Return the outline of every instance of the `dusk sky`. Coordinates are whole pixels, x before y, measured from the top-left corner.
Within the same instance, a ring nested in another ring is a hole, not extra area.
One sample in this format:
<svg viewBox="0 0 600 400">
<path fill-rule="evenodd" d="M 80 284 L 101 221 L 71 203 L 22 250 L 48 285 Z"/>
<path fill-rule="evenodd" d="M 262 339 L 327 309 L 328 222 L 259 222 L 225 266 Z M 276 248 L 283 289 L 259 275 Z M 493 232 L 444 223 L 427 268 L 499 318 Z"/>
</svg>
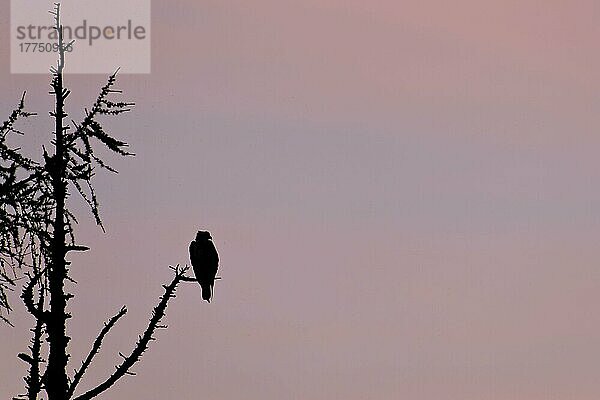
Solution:
<svg viewBox="0 0 600 400">
<path fill-rule="evenodd" d="M 167 310 L 168 330 L 161 331 L 134 372 L 100 399 L 315 400 L 597 400 L 600 393 L 600 2 L 588 0 L 417 1 L 365 0 L 175 0 L 152 3 L 152 74 L 119 76 L 119 86 L 137 105 L 134 112 L 107 123 L 112 133 L 129 141 L 136 158 L 114 159 L 119 175 L 100 174 L 96 181 L 107 233 L 97 228 L 74 195 L 71 203 L 81 209 L 79 239 L 93 250 L 72 259 L 76 298 L 70 302 L 71 371 L 78 367 L 104 322 L 126 304 L 130 312 L 113 330 L 81 389 L 88 389 L 108 375 L 133 346 L 171 273 L 169 265 L 188 263 L 188 245 L 200 227 L 211 232 L 222 260 L 213 303 L 202 302 L 199 285 L 184 284 Z M 52 130 L 48 75 L 10 75 L 9 13 L 0 15 L 0 120 L 5 120 L 26 89 L 29 109 L 40 114 L 36 121 L 25 124 L 24 146 L 39 151 Z M 26 365 L 15 357 L 27 347 L 31 322 L 16 292 L 12 294 L 14 328 L 0 326 L 0 399 L 23 393 Z M 67 110 L 78 120 L 107 77 L 100 75 L 67 75 L 66 84 L 73 91 Z"/>
</svg>

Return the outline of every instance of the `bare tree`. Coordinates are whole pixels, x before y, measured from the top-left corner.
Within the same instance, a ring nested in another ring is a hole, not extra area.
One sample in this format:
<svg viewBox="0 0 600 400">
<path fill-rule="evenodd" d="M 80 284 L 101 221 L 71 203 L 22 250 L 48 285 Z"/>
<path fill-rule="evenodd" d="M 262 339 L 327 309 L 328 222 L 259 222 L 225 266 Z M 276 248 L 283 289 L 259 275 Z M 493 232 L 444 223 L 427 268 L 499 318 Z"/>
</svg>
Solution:
<svg viewBox="0 0 600 400">
<path fill-rule="evenodd" d="M 7 121 L 0 126 L 0 318 L 10 325 L 8 317 L 11 309 L 7 293 L 22 284 L 21 298 L 35 322 L 28 351 L 17 356 L 29 366 L 25 379 L 27 392 L 18 398 L 37 399 L 43 391 L 49 400 L 89 400 L 104 392 L 124 376 L 134 374 L 130 371 L 146 350 L 156 330 L 165 327 L 161 322 L 170 299 L 174 297 L 179 283 L 194 280 L 186 275 L 188 268 L 173 267 L 173 280 L 164 286 L 164 293 L 153 310 L 148 325 L 129 354 L 120 354 L 122 361 L 106 378 L 87 391 L 78 391 L 78 385 L 100 349 L 104 338 L 128 310 L 124 307 L 107 321 L 93 343 L 89 352 L 71 377 L 67 371 L 70 355 L 67 350 L 70 339 L 67 332 L 69 318 L 68 302 L 74 295 L 68 292 L 68 287 L 75 283 L 70 274 L 68 257 L 70 253 L 88 251 L 87 247 L 76 242 L 74 227 L 77 221 L 68 203 L 69 194 L 77 193 L 85 200 L 98 226 L 103 227 L 93 181 L 94 174 L 101 169 L 116 173 L 98 154 L 97 150 L 106 149 L 120 156 L 131 156 L 127 144 L 106 132 L 100 121 L 103 117 L 113 117 L 130 111 L 135 104 L 125 101 L 115 101 L 110 99 L 122 92 L 115 89 L 116 73 L 112 74 L 81 121 L 66 122 L 68 116 L 65 105 L 70 93 L 64 83 L 65 54 L 70 43 L 65 43 L 60 17 L 60 5 L 56 4 L 52 13 L 58 40 L 58 62 L 52 69 L 51 94 L 55 101 L 55 109 L 49 113 L 54 121 L 53 140 L 43 150 L 39 160 L 29 158 L 18 148 L 10 145 L 22 132 L 16 128 L 20 120 L 36 116 L 25 109 L 25 93 Z"/>
</svg>

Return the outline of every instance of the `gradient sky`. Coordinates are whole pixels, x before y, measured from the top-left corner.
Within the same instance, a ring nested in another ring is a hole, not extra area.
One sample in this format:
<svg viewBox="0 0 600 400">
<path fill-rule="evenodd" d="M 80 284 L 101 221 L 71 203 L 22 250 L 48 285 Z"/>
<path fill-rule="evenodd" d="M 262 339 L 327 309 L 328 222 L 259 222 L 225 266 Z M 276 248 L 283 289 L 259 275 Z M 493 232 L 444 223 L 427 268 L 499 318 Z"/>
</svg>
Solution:
<svg viewBox="0 0 600 400">
<path fill-rule="evenodd" d="M 138 157 L 114 162 L 122 173 L 96 180 L 108 233 L 104 235 L 83 217 L 79 238 L 94 251 L 73 261 L 78 297 L 71 303 L 72 369 L 77 367 L 103 323 L 125 303 L 131 311 L 114 330 L 82 388 L 107 375 L 132 346 L 170 273 L 167 265 L 187 262 L 187 245 L 201 226 L 211 231 L 221 255 L 221 276 L 213 304 L 202 303 L 199 288 L 188 283 L 168 308 L 168 331 L 162 331 L 132 376 L 103 396 L 114 400 L 147 399 L 373 400 L 402 398 L 420 400 L 593 400 L 600 398 L 600 271 L 597 265 L 600 255 L 600 47 L 600 2 L 584 0 L 422 1 L 295 0 L 177 0 L 153 3 L 152 75 L 121 75 L 120 86 L 137 104 L 136 111 L 110 124 L 112 131 L 128 140 Z M 49 138 L 48 77 L 9 75 L 8 40 L 0 40 L 0 112 L 6 116 L 27 88 L 30 108 L 41 113 L 25 145 Z M 25 365 L 14 356 L 27 345 L 29 320 L 15 295 L 14 329 L 0 327 L 0 398 L 22 393 Z M 69 76 L 71 114 L 76 117 L 94 97 L 103 76 Z M 8 38 L 8 12 L 0 14 L 0 33 Z"/>
</svg>

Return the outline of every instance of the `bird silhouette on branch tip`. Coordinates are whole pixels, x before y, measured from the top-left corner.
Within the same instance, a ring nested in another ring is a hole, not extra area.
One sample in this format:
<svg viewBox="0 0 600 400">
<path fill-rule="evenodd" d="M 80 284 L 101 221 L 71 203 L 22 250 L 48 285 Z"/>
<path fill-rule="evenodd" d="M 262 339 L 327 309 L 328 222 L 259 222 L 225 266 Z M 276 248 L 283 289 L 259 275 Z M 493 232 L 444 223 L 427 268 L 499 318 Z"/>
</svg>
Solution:
<svg viewBox="0 0 600 400">
<path fill-rule="evenodd" d="M 195 239 L 190 243 L 189 248 L 190 258 L 196 281 L 200 284 L 202 291 L 202 298 L 210 303 L 214 292 L 214 281 L 221 278 L 216 276 L 219 263 L 219 257 L 210 233 L 207 231 L 198 231 Z M 185 278 L 184 281 L 195 281 L 191 278 Z"/>
</svg>

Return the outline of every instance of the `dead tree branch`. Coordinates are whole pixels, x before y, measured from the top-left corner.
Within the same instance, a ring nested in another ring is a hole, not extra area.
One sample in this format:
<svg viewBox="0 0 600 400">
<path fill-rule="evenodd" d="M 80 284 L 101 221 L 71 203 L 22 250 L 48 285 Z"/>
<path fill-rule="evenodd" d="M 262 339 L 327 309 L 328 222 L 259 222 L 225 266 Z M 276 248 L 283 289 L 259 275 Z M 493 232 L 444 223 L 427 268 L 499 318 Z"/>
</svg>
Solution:
<svg viewBox="0 0 600 400">
<path fill-rule="evenodd" d="M 43 320 L 38 318 L 35 326 L 32 330 L 33 334 L 32 343 L 29 348 L 31 352 L 31 359 L 29 373 L 25 380 L 27 385 L 28 395 L 28 400 L 37 400 L 42 387 L 42 380 L 40 372 L 40 365 L 43 361 L 41 356 L 42 336 L 44 324 Z M 40 291 L 37 307 L 38 310 L 43 310 L 45 298 L 44 295 L 44 291 L 43 287 Z"/>
<path fill-rule="evenodd" d="M 98 336 L 95 340 L 89 354 L 83 362 L 81 368 L 77 371 L 76 371 L 72 382 L 67 393 L 66 400 L 70 399 L 73 395 L 76 388 L 87 369 L 91 363 L 94 357 L 98 352 L 102 344 L 103 339 L 109 332 L 119 319 L 123 317 L 127 313 L 127 309 L 124 305 L 119 312 L 119 313 L 114 316 L 106 323 Z"/>
<path fill-rule="evenodd" d="M 174 268 L 175 276 L 169 285 L 163 285 L 164 293 L 160 298 L 158 305 L 153 309 L 152 316 L 144 333 L 140 336 L 132 353 L 128 356 L 122 356 L 124 359 L 122 363 L 116 367 L 115 372 L 111 375 L 102 383 L 82 395 L 75 397 L 75 400 L 89 400 L 99 395 L 108 389 L 124 376 L 133 374 L 130 370 L 140 359 L 149 346 L 150 341 L 156 340 L 153 335 L 156 330 L 162 327 L 160 323 L 164 315 L 170 299 L 174 298 L 177 287 L 184 277 L 189 267 L 180 268 Z"/>
</svg>

